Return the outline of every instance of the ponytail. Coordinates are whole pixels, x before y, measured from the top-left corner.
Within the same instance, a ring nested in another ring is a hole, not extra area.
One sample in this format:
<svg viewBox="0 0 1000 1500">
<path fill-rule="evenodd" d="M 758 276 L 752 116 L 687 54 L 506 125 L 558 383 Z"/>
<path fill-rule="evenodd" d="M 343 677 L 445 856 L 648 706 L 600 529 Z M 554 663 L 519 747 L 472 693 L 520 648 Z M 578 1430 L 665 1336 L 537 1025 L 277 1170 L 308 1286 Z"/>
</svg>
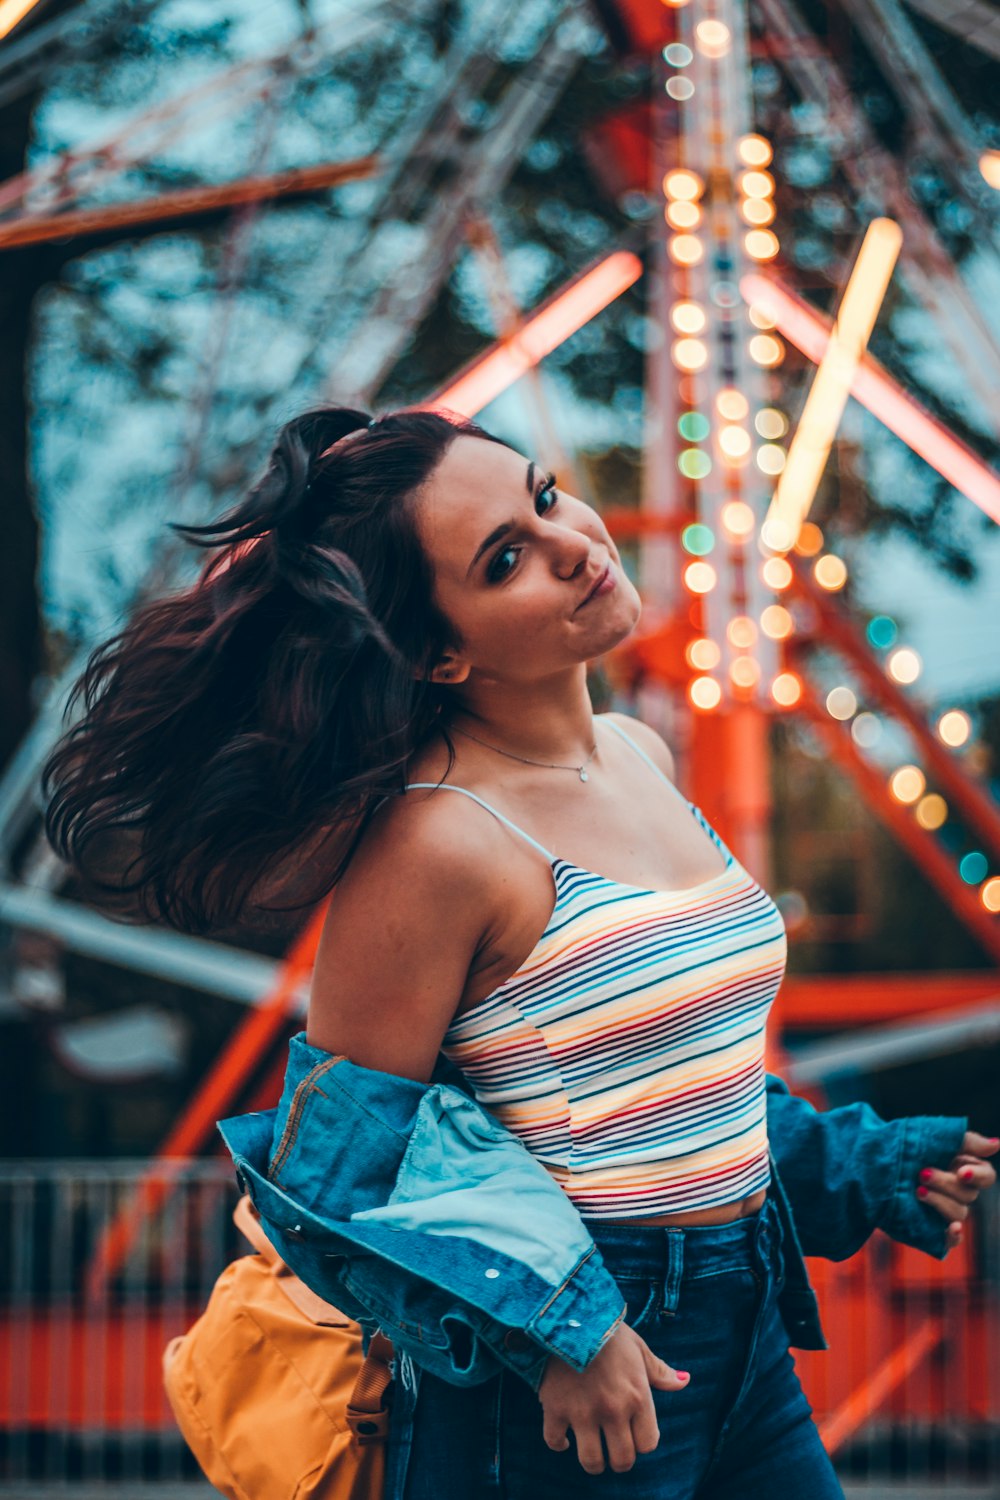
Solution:
<svg viewBox="0 0 1000 1500">
<path fill-rule="evenodd" d="M 429 412 L 395 412 L 375 422 L 354 408 L 324 407 L 306 412 L 282 428 L 264 474 L 242 500 L 216 522 L 173 527 L 195 546 L 215 550 L 192 587 L 142 605 L 119 633 L 93 651 L 66 710 L 83 710 L 43 767 L 47 837 L 90 895 L 128 919 L 159 921 L 191 934 L 231 927 L 248 908 L 255 916 L 313 906 L 335 885 L 379 801 L 403 787 L 407 762 L 447 714 L 448 691 L 425 676 L 447 646 L 461 644 L 432 601 L 432 573 L 417 538 L 414 498 L 459 433 L 489 438 L 476 424 Z"/>
</svg>

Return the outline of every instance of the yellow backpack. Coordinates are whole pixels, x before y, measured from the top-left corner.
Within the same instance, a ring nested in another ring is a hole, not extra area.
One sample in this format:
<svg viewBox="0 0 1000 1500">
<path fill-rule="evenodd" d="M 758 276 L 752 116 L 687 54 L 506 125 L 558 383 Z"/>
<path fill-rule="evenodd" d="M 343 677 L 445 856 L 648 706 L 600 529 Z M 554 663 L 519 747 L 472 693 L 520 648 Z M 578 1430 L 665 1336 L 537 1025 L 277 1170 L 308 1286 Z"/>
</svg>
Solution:
<svg viewBox="0 0 1000 1500">
<path fill-rule="evenodd" d="M 181 1432 L 208 1479 L 227 1500 L 379 1500 L 382 1494 L 389 1412 L 384 1402 L 393 1350 L 381 1332 L 374 1335 L 365 1358 L 360 1325 L 311 1292 L 287 1267 L 267 1238 L 248 1196 L 241 1197 L 233 1221 L 259 1253 L 238 1258 L 219 1276 L 203 1314 L 186 1334 L 172 1340 L 163 1354 L 164 1385 Z"/>
</svg>

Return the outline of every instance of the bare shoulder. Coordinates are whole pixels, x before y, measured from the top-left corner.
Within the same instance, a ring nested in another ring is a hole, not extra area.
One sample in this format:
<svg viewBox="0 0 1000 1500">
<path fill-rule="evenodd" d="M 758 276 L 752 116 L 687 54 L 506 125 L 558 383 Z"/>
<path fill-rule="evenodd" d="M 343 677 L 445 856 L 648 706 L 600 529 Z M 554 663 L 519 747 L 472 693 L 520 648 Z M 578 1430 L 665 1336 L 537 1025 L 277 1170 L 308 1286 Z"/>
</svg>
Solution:
<svg viewBox="0 0 1000 1500">
<path fill-rule="evenodd" d="M 377 811 L 331 899 L 320 939 L 311 988 L 307 1034 L 312 1044 L 382 1071 L 426 1080 L 430 1075 L 444 1034 L 456 1010 L 477 953 L 489 939 L 497 919 L 496 821 L 460 793 L 421 789 L 390 800 Z"/>
<path fill-rule="evenodd" d="M 672 752 L 658 731 L 639 719 L 620 713 L 608 713 L 601 716 L 618 723 L 650 757 L 671 781 L 676 780 L 676 770 Z"/>
</svg>

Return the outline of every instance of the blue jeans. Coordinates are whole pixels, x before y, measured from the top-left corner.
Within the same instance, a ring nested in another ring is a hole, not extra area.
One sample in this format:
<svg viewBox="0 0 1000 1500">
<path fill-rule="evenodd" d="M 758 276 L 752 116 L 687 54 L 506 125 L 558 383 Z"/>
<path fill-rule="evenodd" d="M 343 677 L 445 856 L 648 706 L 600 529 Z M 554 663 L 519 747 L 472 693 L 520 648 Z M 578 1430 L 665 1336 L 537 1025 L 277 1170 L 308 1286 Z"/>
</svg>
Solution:
<svg viewBox="0 0 1000 1500">
<path fill-rule="evenodd" d="M 632 1470 L 589 1475 L 580 1467 L 571 1431 L 569 1450 L 554 1453 L 542 1439 L 542 1405 L 528 1384 L 508 1370 L 478 1386 L 459 1388 L 421 1371 L 406 1469 L 405 1500 L 606 1500 L 744 1500 L 780 1494 L 782 1500 L 839 1500 L 844 1494 L 812 1420 L 812 1411 L 797 1377 L 776 1300 L 785 1275 L 779 1221 L 770 1197 L 758 1213 L 721 1226 L 678 1228 L 586 1222 L 627 1303 L 626 1320 L 658 1356 L 692 1376 L 679 1392 L 652 1391 L 661 1435 L 656 1451 L 638 1455 Z"/>
</svg>

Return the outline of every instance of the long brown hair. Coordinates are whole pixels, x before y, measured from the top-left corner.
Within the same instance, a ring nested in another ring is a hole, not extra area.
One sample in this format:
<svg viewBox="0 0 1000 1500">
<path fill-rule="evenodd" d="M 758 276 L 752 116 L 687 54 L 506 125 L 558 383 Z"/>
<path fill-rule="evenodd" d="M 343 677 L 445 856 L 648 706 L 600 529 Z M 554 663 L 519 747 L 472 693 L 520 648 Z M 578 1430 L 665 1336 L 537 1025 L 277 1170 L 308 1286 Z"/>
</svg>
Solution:
<svg viewBox="0 0 1000 1500">
<path fill-rule="evenodd" d="M 376 805 L 403 786 L 407 762 L 446 714 L 447 692 L 424 677 L 447 647 L 462 644 L 432 601 L 433 574 L 418 540 L 414 517 L 417 494 L 459 433 L 498 441 L 474 423 L 427 411 L 398 411 L 372 422 L 362 411 L 334 406 L 310 409 L 282 428 L 263 476 L 234 508 L 210 525 L 174 527 L 196 546 L 218 549 L 192 587 L 142 605 L 120 632 L 94 650 L 67 706 L 83 710 L 42 769 L 48 839 L 89 892 L 129 917 L 161 921 L 192 934 L 231 926 L 247 908 L 284 911 L 316 903 L 339 878 Z M 279 904 L 291 884 L 299 897 L 292 907 Z"/>
</svg>

